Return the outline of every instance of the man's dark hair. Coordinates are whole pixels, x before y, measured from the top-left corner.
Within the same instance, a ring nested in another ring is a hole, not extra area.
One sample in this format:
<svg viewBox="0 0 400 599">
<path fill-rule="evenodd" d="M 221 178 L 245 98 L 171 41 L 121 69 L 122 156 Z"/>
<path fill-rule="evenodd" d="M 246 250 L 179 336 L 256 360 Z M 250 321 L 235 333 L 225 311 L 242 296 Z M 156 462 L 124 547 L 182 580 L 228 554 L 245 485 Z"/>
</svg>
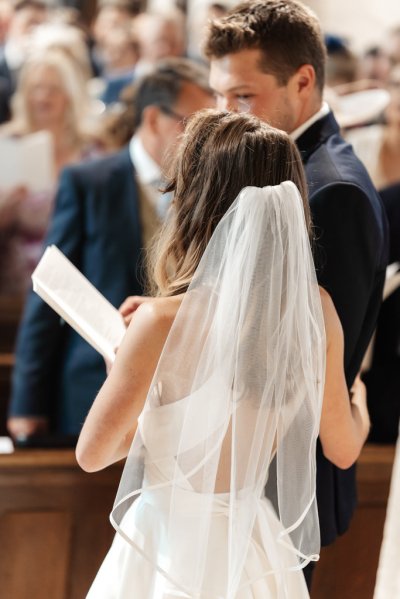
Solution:
<svg viewBox="0 0 400 599">
<path fill-rule="evenodd" d="M 137 128 L 141 124 L 144 110 L 149 106 L 154 105 L 159 107 L 167 113 L 172 112 L 180 94 L 182 86 L 185 82 L 193 83 L 208 93 L 212 93 L 208 83 L 208 70 L 203 66 L 183 58 L 172 58 L 161 61 L 152 72 L 144 76 L 135 83 L 126 87 L 121 93 L 119 105 L 109 110 L 104 129 L 104 134 L 118 147 L 127 144 Z"/>
<path fill-rule="evenodd" d="M 171 58 L 160 62 L 154 70 L 136 83 L 132 95 L 131 100 L 134 111 L 134 127 L 136 129 L 141 124 L 143 113 L 146 107 L 153 105 L 157 106 L 166 111 L 173 110 L 175 104 L 179 96 L 184 83 L 191 83 L 196 85 L 207 92 L 212 93 L 208 83 L 208 70 L 203 66 L 183 58 Z"/>
<path fill-rule="evenodd" d="M 255 0 L 239 4 L 226 17 L 211 22 L 204 50 L 208 59 L 221 58 L 226 55 L 249 49 L 259 49 L 262 54 L 260 67 L 264 72 L 274 75 L 280 85 L 286 85 L 290 77 L 305 63 L 313 66 L 316 76 L 316 84 L 321 92 L 323 88 L 326 51 L 318 19 L 312 11 L 296 0 Z"/>
</svg>

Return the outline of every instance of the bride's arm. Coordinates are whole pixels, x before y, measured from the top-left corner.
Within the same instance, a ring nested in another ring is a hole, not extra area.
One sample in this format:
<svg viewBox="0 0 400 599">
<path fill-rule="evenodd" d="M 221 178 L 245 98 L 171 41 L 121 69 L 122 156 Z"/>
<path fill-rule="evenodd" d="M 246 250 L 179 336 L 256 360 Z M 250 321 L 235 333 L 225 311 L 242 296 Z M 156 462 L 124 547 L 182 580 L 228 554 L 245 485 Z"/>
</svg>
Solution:
<svg viewBox="0 0 400 599">
<path fill-rule="evenodd" d="M 164 344 L 172 323 L 171 316 L 163 309 L 163 300 L 157 300 L 142 305 L 136 310 L 116 357 L 115 362 L 108 377 L 99 392 L 90 410 L 82 429 L 76 448 L 76 455 L 79 465 L 88 472 L 100 470 L 126 456 L 136 430 L 138 417 L 141 412 Z"/>
<path fill-rule="evenodd" d="M 357 459 L 368 435 L 370 424 L 366 403 L 366 395 L 365 388 L 360 379 L 356 379 L 350 400 L 345 378 L 343 362 L 344 350 L 344 341 L 342 327 L 330 296 L 322 290 L 321 296 L 325 322 L 327 343 L 327 355 L 324 397 L 322 409 L 320 431 L 320 438 L 324 455 L 339 468 L 345 469 L 351 466 Z"/>
</svg>

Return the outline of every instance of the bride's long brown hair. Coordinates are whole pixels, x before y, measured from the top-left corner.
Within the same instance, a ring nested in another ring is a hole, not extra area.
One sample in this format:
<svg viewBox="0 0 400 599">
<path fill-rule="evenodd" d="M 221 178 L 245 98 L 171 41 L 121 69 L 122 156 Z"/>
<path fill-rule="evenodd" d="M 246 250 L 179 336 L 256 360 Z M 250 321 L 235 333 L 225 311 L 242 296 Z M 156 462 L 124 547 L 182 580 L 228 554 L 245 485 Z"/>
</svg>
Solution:
<svg viewBox="0 0 400 599">
<path fill-rule="evenodd" d="M 307 227 L 311 229 L 311 224 L 305 177 L 299 153 L 294 143 L 285 132 L 273 128 L 251 115 L 230 113 L 213 110 L 205 110 L 196 114 L 188 124 L 177 155 L 166 191 L 174 193 L 174 198 L 165 224 L 149 255 L 149 277 L 153 282 L 150 290 L 153 295 L 166 296 L 175 295 L 186 291 L 215 228 L 243 188 L 247 186 L 261 187 L 279 184 L 289 179 L 296 184 L 302 196 Z"/>
</svg>

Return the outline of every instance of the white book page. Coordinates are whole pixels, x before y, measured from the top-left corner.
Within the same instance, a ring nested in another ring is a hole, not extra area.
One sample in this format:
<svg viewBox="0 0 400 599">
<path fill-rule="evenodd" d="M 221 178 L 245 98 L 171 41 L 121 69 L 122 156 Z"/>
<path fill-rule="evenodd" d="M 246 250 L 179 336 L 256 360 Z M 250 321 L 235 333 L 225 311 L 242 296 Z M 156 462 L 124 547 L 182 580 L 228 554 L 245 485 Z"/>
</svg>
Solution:
<svg viewBox="0 0 400 599">
<path fill-rule="evenodd" d="M 50 133 L 46 131 L 41 131 L 36 133 L 24 136 L 20 138 L 0 138 L 0 184 L 1 188 L 7 190 L 12 189 L 18 186 L 24 186 L 33 192 L 41 192 L 49 189 L 55 184 L 55 171 L 54 166 L 53 143 L 52 138 Z"/>
<path fill-rule="evenodd" d="M 48 247 L 42 257 L 32 276 L 34 291 L 47 303 L 91 345 L 102 355 L 112 362 L 115 357 L 115 349 L 119 347 L 126 330 L 123 318 L 118 311 L 79 271 L 62 253 L 55 245 Z"/>
</svg>

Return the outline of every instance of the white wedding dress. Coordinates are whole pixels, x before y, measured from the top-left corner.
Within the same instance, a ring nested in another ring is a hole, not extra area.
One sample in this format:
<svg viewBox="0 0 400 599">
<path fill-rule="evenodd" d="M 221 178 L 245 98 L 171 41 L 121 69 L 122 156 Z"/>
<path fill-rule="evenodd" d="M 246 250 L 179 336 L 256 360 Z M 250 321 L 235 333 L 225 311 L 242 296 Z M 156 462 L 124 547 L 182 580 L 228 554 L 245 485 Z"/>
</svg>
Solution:
<svg viewBox="0 0 400 599">
<path fill-rule="evenodd" d="M 287 182 L 275 187 L 244 189 L 216 228 L 178 312 L 159 361 L 123 473 L 111 520 L 118 533 L 87 595 L 87 599 L 303 599 L 309 598 L 302 569 L 309 561 L 318 559 L 319 531 L 315 495 L 315 451 L 323 389 L 325 349 L 323 318 L 300 195 L 293 183 Z M 274 506 L 263 494 L 268 477 L 268 486 Z M 274 473 L 269 474 L 271 461 L 277 463 Z"/>
<path fill-rule="evenodd" d="M 178 548 L 170 547 L 165 533 L 168 527 L 171 489 L 167 487 L 143 492 L 126 513 L 122 525 L 138 548 L 132 546 L 117 533 L 86 599 L 170 599 L 174 598 L 207 599 L 209 595 L 192 596 L 179 589 L 154 568 L 154 564 L 147 560 L 138 549 L 148 556 L 162 555 L 162 561 L 169 562 L 173 565 L 168 568 L 171 578 L 180 581 L 192 570 L 196 555 L 196 536 L 191 533 L 198 529 L 193 521 L 197 518 L 201 526 L 204 510 L 209 509 L 208 498 L 196 493 L 188 481 L 186 486 L 174 490 L 174 500 L 178 502 L 181 515 L 180 543 Z M 309 597 L 302 570 L 290 571 L 293 561 L 293 553 L 284 546 L 277 543 L 282 527 L 269 500 L 262 496 L 253 498 L 257 505 L 255 522 L 236 599 L 304 599 Z M 228 542 L 229 512 L 229 494 L 220 493 L 214 496 L 212 504 L 211 535 L 208 548 L 209 558 L 205 567 L 204 579 L 213 579 L 216 587 L 222 587 L 226 573 L 226 547 Z M 148 444 L 148 453 L 160 453 L 160 447 L 174 447 L 172 440 L 179 438 L 184 401 L 158 407 L 146 416 L 139 419 L 140 434 Z M 168 468 L 174 460 L 174 456 L 169 454 L 163 462 L 165 470 L 160 470 L 153 464 L 145 470 L 146 487 L 165 483 L 174 467 Z M 196 405 L 198 409 L 198 423 L 207 409 L 206 401 L 212 402 L 214 398 L 204 388 Z M 239 500 L 244 510 L 249 499 L 245 492 Z M 284 571 L 280 577 L 279 572 L 283 567 Z M 217 583 L 219 577 L 222 583 Z"/>
</svg>

